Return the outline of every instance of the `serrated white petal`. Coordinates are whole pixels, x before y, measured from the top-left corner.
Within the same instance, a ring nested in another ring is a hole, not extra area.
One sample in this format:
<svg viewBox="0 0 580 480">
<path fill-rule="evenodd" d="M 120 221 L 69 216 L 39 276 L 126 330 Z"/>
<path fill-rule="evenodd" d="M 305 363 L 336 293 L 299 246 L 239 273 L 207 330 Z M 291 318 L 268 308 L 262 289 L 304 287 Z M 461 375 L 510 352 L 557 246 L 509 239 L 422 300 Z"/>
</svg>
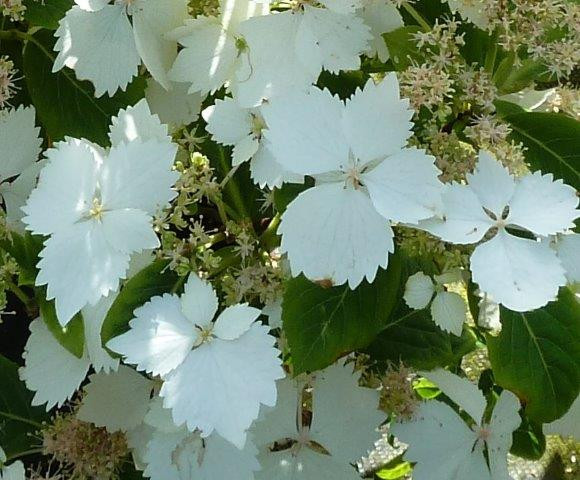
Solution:
<svg viewBox="0 0 580 480">
<path fill-rule="evenodd" d="M 405 291 L 403 297 L 407 305 L 411 308 L 417 310 L 425 308 L 429 303 L 435 292 L 435 287 L 431 278 L 420 271 L 410 276 L 407 281 L 405 287 Z"/>
<path fill-rule="evenodd" d="M 346 364 L 339 362 L 317 373 L 313 385 L 313 415 L 310 431 L 310 438 L 322 445 L 337 462 L 353 463 L 371 449 L 379 436 L 377 429 L 386 418 L 385 414 L 378 409 L 380 395 L 378 390 L 359 386 L 360 372 L 355 372 L 353 363 Z"/>
<path fill-rule="evenodd" d="M 341 166 L 348 164 L 349 150 L 341 126 L 341 119 L 344 105 L 338 97 L 333 96 L 329 91 L 312 88 L 308 93 L 296 92 L 274 99 L 261 109 L 268 128 L 263 135 L 271 142 L 269 147 L 277 160 L 283 167 L 298 174 L 311 175 L 339 170 Z"/>
<path fill-rule="evenodd" d="M 320 185 L 302 192 L 288 207 L 283 216 L 279 231 L 282 235 L 281 251 L 287 252 L 293 275 L 303 272 L 308 278 L 316 280 L 329 279 L 336 285 L 347 282 L 351 288 L 355 288 L 365 277 L 371 283 L 374 279 L 379 267 L 386 268 L 388 261 L 388 254 L 393 251 L 393 232 L 387 221 L 377 213 L 368 196 L 359 190 L 344 187 L 342 183 L 329 183 Z"/>
<path fill-rule="evenodd" d="M 412 133 L 411 129 L 413 124 L 410 122 L 413 112 L 409 107 L 409 100 L 400 98 L 398 81 L 395 73 L 389 73 L 379 84 L 375 84 L 372 79 L 368 80 L 363 90 L 358 89 L 354 95 L 346 101 L 343 120 L 344 131 L 353 152 L 357 158 L 365 163 L 398 153 L 406 144 Z M 418 157 L 420 151 L 414 150 Z"/>
<path fill-rule="evenodd" d="M 147 101 L 143 99 L 134 105 L 120 110 L 117 116 L 112 117 L 109 133 L 109 137 L 113 146 L 117 146 L 122 142 L 127 143 L 136 140 L 143 142 L 150 140 L 155 139 L 161 142 L 170 141 L 167 126 L 161 123 L 158 116 L 151 113 Z"/>
<path fill-rule="evenodd" d="M 580 216 L 580 212 L 577 208 L 579 201 L 576 190 L 559 180 L 554 181 L 551 174 L 543 175 L 538 171 L 519 179 L 516 183 L 515 189 L 509 205 L 509 214 L 506 221 L 529 230 L 537 235 L 544 236 L 559 233 L 574 227 L 574 220 Z"/>
<path fill-rule="evenodd" d="M 370 28 L 372 36 L 369 47 L 365 53 L 370 57 L 377 55 L 381 62 L 386 62 L 390 57 L 389 51 L 382 35 L 397 29 L 403 26 L 403 20 L 395 5 L 388 0 L 365 0 L 357 11 L 357 13 Z"/>
<path fill-rule="evenodd" d="M 92 374 L 89 378 L 90 382 L 85 388 L 82 403 L 77 413 L 77 418 L 83 421 L 92 423 L 100 427 L 105 427 L 109 432 L 122 431 L 127 431 L 137 427 L 142 421 L 148 409 L 153 383 L 127 366 L 121 365 L 117 372 Z"/>
<path fill-rule="evenodd" d="M 276 401 L 276 390 L 275 381 L 284 376 L 279 357 L 280 352 L 273 346 L 275 339 L 269 335 L 267 327 L 254 324 L 247 332 L 234 341 L 226 341 L 215 338 L 192 351 L 182 365 L 168 375 L 160 391 L 160 396 L 164 398 L 164 407 L 172 409 L 173 418 L 176 424 L 186 423 L 190 430 L 199 429 L 203 436 L 208 436 L 214 431 L 241 449 L 245 444 L 247 430 L 258 415 L 261 404 L 272 406 Z"/>
<path fill-rule="evenodd" d="M 97 11 L 91 12 L 84 10 L 77 6 L 72 7 L 61 20 L 55 34 L 57 41 L 54 48 L 59 53 L 54 63 L 53 72 L 57 72 L 65 66 L 75 70 L 76 76 L 82 80 L 90 80 L 95 87 L 95 94 L 98 98 L 106 92 L 111 96 L 120 88 L 124 91 L 133 77 L 137 75 L 140 58 L 136 48 L 131 25 L 125 11 L 126 6 L 122 2 L 111 5 L 106 5 Z"/>
<path fill-rule="evenodd" d="M 431 312 L 432 318 L 435 324 L 444 331 L 449 332 L 457 336 L 461 336 L 463 325 L 467 319 L 467 307 L 462 297 L 454 292 L 443 291 L 438 293 L 435 297 L 431 305 Z"/>
<path fill-rule="evenodd" d="M 439 368 L 428 372 L 419 372 L 424 376 L 436 384 L 443 393 L 470 415 L 477 424 L 481 424 L 486 406 L 486 401 L 482 392 L 478 389 L 476 385 L 466 379 Z"/>
<path fill-rule="evenodd" d="M 7 466 L 4 466 L 2 470 L 0 470 L 0 480 L 26 480 L 26 474 L 24 464 L 19 460 L 14 462 Z"/>
<path fill-rule="evenodd" d="M 508 471 L 507 457 L 512 445 L 512 436 L 514 431 L 519 427 L 521 420 L 519 413 L 520 403 L 517 397 L 510 391 L 504 390 L 501 394 L 494 408 L 489 426 L 490 435 L 486 442 L 488 449 L 488 453 L 491 476 L 493 480 L 512 480 Z"/>
<path fill-rule="evenodd" d="M 210 283 L 202 280 L 194 273 L 189 275 L 183 294 L 180 298 L 182 311 L 185 316 L 192 324 L 204 327 L 209 326 L 214 317 L 218 307 L 218 298 Z"/>
<path fill-rule="evenodd" d="M 177 42 L 166 38 L 165 34 L 182 25 L 188 17 L 188 0 L 142 0 L 134 2 L 131 7 L 133 30 L 136 48 L 143 62 L 154 79 L 167 89 L 171 88 L 171 83 L 168 77 L 168 73 L 177 55 Z"/>
<path fill-rule="evenodd" d="M 481 290 L 491 295 L 495 301 L 514 311 L 527 311 L 542 307 L 550 301 L 556 298 L 559 287 L 566 284 L 565 271 L 555 253 L 547 244 L 516 237 L 501 230 L 493 239 L 478 246 L 471 256 L 470 264 L 474 282 L 478 284 Z"/>
<path fill-rule="evenodd" d="M 514 191 L 515 183 L 513 178 L 505 167 L 489 152 L 480 150 L 477 164 L 473 173 L 467 175 L 469 187 L 477 196 L 482 206 L 494 213 L 497 219 L 502 218 L 503 210 L 509 203 Z"/>
<path fill-rule="evenodd" d="M 96 372 L 104 371 L 106 373 L 110 371 L 116 371 L 119 365 L 119 360 L 112 357 L 102 346 L 101 331 L 104 321 L 109 309 L 117 297 L 117 293 L 112 293 L 105 297 L 101 298 L 95 305 L 87 305 L 82 310 L 86 351 L 93 367 Z"/>
<path fill-rule="evenodd" d="M 568 282 L 572 284 L 580 282 L 580 234 L 574 233 L 568 233 L 570 234 L 559 235 L 555 238 L 554 242 L 551 246 L 556 251 L 557 255 L 566 271 L 566 275 Z"/>
<path fill-rule="evenodd" d="M 283 183 L 304 183 L 304 176 L 299 174 L 294 173 L 283 168 L 273 155 L 268 145 L 268 141 L 262 140 L 260 147 L 250 162 L 250 171 L 252 180 L 262 188 L 267 187 L 271 189 L 281 187 Z"/>
<path fill-rule="evenodd" d="M 431 401 L 422 404 L 411 421 L 392 424 L 390 431 L 401 441 L 409 445 L 404 457 L 407 461 L 416 462 L 413 471 L 413 479 L 418 480 L 463 480 L 467 479 L 492 480 L 485 460 L 481 446 L 474 448 L 478 437 L 464 422 L 451 407 L 441 402 Z"/>
<path fill-rule="evenodd" d="M 29 327 L 31 333 L 27 341 L 24 354 L 25 365 L 19 371 L 20 378 L 26 383 L 27 388 L 35 392 L 31 405 L 41 405 L 45 403 L 47 411 L 55 406 L 61 407 L 65 401 L 71 398 L 86 376 L 91 363 L 85 354 L 82 358 L 78 358 L 61 346 L 51 333 L 41 318 L 32 321 Z"/>
<path fill-rule="evenodd" d="M 494 224 L 493 220 L 485 213 L 477 196 L 468 186 L 456 184 L 448 184 L 444 189 L 442 195 L 442 213 L 443 219 L 436 218 L 420 221 L 417 226 L 435 235 L 446 241 L 459 244 L 469 244 L 479 242 Z"/>
<path fill-rule="evenodd" d="M 443 191 L 443 185 L 437 178 L 440 172 L 434 164 L 435 158 L 418 149 L 411 148 L 401 150 L 385 159 L 370 171 L 362 174 L 362 181 L 367 188 L 373 204 L 378 212 L 387 219 L 399 222 L 413 223 L 432 217 L 441 207 L 441 195 Z"/>
<path fill-rule="evenodd" d="M 37 187 L 31 194 L 23 210 L 26 215 L 23 220 L 29 230 L 34 233 L 47 235 L 68 227 L 83 217 L 91 207 L 94 193 L 96 189 L 99 164 L 102 160 L 88 142 L 81 140 L 69 140 L 71 141 L 58 143 L 55 148 L 46 151 L 47 162 L 41 172 Z"/>
<path fill-rule="evenodd" d="M 75 0 L 75 2 L 78 6 L 84 10 L 91 12 L 97 11 L 101 9 L 110 2 L 108 0 Z"/>
<path fill-rule="evenodd" d="M 217 318 L 213 330 L 213 334 L 218 338 L 225 340 L 234 340 L 238 338 L 250 329 L 251 325 L 257 320 L 261 313 L 261 310 L 251 307 L 247 304 L 237 304 L 226 308 Z"/>
<path fill-rule="evenodd" d="M 134 209 L 130 209 L 114 210 L 103 213 L 101 220 L 100 220 L 104 235 L 108 243 L 115 249 L 124 253 L 130 254 L 148 249 L 153 249 L 159 247 L 159 241 L 155 233 L 151 224 L 151 217 L 141 210 Z"/>
<path fill-rule="evenodd" d="M 164 207 L 177 195 L 172 186 L 179 176 L 177 172 L 171 169 L 177 149 L 176 145 L 166 141 L 150 140 L 143 143 L 137 140 L 126 144 L 122 143 L 111 149 L 109 155 L 104 161 L 100 174 L 102 204 L 108 210 L 130 208 L 139 209 L 151 215 L 155 214 L 159 209 Z"/>
<path fill-rule="evenodd" d="M 130 330 L 125 333 L 110 340 L 107 344 L 108 348 L 124 356 L 126 362 L 136 365 L 138 369 L 157 375 L 163 376 L 183 363 L 193 346 L 197 337 L 196 329 L 193 324 L 184 317 L 181 308 L 181 303 L 178 296 L 166 294 L 161 297 L 155 297 L 134 311 L 135 318 L 130 321 Z"/>
<path fill-rule="evenodd" d="M 129 255 L 114 249 L 106 240 L 101 224 L 94 220 L 87 220 L 73 225 L 54 234 L 45 242 L 45 246 L 40 254 L 41 260 L 37 265 L 40 270 L 36 280 L 36 285 L 47 285 L 47 299 L 55 299 L 56 314 L 60 322 L 64 327 L 76 313 L 87 304 L 94 304 L 102 297 L 118 289 L 120 279 L 125 277 L 129 262 Z"/>
<path fill-rule="evenodd" d="M 214 104 L 208 107 L 202 111 L 202 116 L 207 123 L 206 130 L 211 134 L 215 141 L 225 145 L 235 145 L 252 133 L 252 125 L 251 110 L 240 106 L 232 97 L 227 97 L 223 100 L 217 99 Z"/>
<path fill-rule="evenodd" d="M 9 178 L 22 173 L 22 172 L 37 161 L 41 148 L 42 139 L 39 137 L 40 129 L 35 126 L 35 111 L 34 107 L 21 108 L 1 112 L 0 117 L 0 181 L 4 181 Z"/>
<path fill-rule="evenodd" d="M 340 70 L 357 70 L 360 66 L 360 55 L 368 48 L 368 44 L 371 39 L 370 29 L 361 18 L 355 15 L 338 13 L 331 10 L 304 5 L 304 13 L 296 37 L 296 49 L 298 57 L 312 71 L 324 69 L 337 74 Z"/>
<path fill-rule="evenodd" d="M 560 435 L 564 437 L 573 437 L 576 441 L 580 441 L 580 394 L 570 408 L 562 417 L 548 424 L 544 424 L 543 431 L 546 435 L 551 434 Z"/>
</svg>

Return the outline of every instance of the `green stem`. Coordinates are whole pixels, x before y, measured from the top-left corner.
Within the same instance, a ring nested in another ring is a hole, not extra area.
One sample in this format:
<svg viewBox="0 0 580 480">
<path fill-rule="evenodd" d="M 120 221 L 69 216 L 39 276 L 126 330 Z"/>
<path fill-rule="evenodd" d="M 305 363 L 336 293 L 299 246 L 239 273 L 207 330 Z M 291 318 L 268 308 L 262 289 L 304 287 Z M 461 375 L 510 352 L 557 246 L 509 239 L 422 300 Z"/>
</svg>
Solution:
<svg viewBox="0 0 580 480">
<path fill-rule="evenodd" d="M 214 199 L 213 197 L 211 201 L 215 204 L 218 210 L 218 214 L 223 225 L 226 226 L 229 219 L 226 211 L 225 204 L 219 193 L 216 194 Z"/>
<path fill-rule="evenodd" d="M 280 212 L 273 217 L 268 226 L 261 235 L 259 240 L 261 245 L 267 250 L 269 251 L 274 248 L 277 244 L 277 229 L 280 223 L 281 219 Z"/>
<path fill-rule="evenodd" d="M 42 424 L 39 423 L 33 420 L 13 414 L 8 412 L 0 411 L 0 416 L 3 416 L 9 419 L 21 422 L 21 423 L 25 423 L 35 427 L 39 429 L 42 428 Z"/>
<path fill-rule="evenodd" d="M 232 201 L 238 213 L 243 217 L 248 217 L 250 216 L 246 209 L 240 190 L 235 180 L 233 180 L 233 174 L 238 167 L 230 168 L 223 149 L 219 148 L 219 160 L 223 171 L 228 172 L 225 176 L 220 186 L 226 188 L 231 196 Z M 231 170 L 233 170 L 233 172 L 230 177 Z"/>
<path fill-rule="evenodd" d="M 12 461 L 29 455 L 42 454 L 44 450 L 42 449 L 44 448 L 33 448 L 35 449 L 31 449 L 21 452 L 17 453 L 8 457 L 6 462 L 10 462 Z"/>
<path fill-rule="evenodd" d="M 11 292 L 15 294 L 22 303 L 27 307 L 31 305 L 33 301 L 22 289 L 13 282 L 10 280 L 5 280 L 5 283 L 8 287 Z"/>
<path fill-rule="evenodd" d="M 422 28 L 426 32 L 431 31 L 431 27 L 421 14 L 411 5 L 407 1 L 402 2 L 402 6 L 417 22 Z"/>
<path fill-rule="evenodd" d="M 181 276 L 171 290 L 170 293 L 173 294 L 177 293 L 177 292 L 184 284 L 187 278 L 187 276 Z"/>
</svg>

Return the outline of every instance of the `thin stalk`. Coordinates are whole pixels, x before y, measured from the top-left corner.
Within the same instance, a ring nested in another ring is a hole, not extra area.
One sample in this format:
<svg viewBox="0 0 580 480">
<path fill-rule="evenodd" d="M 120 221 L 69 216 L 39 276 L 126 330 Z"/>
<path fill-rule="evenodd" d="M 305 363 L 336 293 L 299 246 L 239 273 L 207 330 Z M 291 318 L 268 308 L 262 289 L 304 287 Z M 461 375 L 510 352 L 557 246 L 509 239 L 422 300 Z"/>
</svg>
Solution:
<svg viewBox="0 0 580 480">
<path fill-rule="evenodd" d="M 405 1 L 406 2 L 402 2 L 402 6 L 417 22 L 422 28 L 426 32 L 431 31 L 431 27 L 427 21 L 424 18 L 412 5 Z"/>
<path fill-rule="evenodd" d="M 14 414 L 8 412 L 0 411 L 0 416 L 23 423 L 33 426 L 39 429 L 42 428 L 42 424 L 39 423 L 33 420 Z"/>
</svg>

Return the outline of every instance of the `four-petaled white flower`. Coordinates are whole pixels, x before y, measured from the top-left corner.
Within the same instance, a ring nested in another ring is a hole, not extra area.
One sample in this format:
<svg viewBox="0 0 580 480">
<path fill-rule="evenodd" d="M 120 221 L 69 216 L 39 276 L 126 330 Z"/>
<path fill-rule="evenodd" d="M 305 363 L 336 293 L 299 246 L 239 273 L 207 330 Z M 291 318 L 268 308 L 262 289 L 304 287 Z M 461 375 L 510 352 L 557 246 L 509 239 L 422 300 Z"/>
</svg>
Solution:
<svg viewBox="0 0 580 480">
<path fill-rule="evenodd" d="M 264 408 L 252 431 L 254 440 L 260 451 L 259 458 L 262 468 L 256 475 L 256 480 L 354 480 L 361 478 L 351 464 L 367 452 L 377 438 L 377 428 L 386 417 L 378 410 L 379 392 L 369 388 L 358 387 L 360 372 L 353 372 L 353 365 L 340 362 L 317 373 L 312 383 L 312 413 L 310 425 L 305 425 L 303 411 L 304 401 L 303 397 L 304 383 L 288 378 L 278 382 L 279 398 L 276 408 Z"/>
<path fill-rule="evenodd" d="M 109 0 L 75 0 L 76 5 L 71 8 L 61 20 L 55 35 L 58 38 L 54 49 L 59 52 L 53 67 L 54 73 L 66 66 L 73 69 L 79 79 L 89 80 L 95 85 L 95 94 L 98 98 L 106 92 L 111 96 L 120 88 L 124 90 L 133 77 L 137 75 L 141 59 L 153 77 L 166 89 L 172 88 L 167 75 L 177 55 L 177 42 L 168 39 L 165 34 L 182 25 L 188 16 L 188 0 L 115 0 L 111 5 Z"/>
<path fill-rule="evenodd" d="M 549 246 L 549 242 L 539 242 L 540 238 L 566 231 L 578 216 L 578 199 L 575 189 L 558 180 L 554 180 L 552 174 L 542 175 L 539 171 L 514 179 L 502 165 L 488 152 L 481 151 L 474 173 L 468 175 L 468 185 L 454 183 L 448 185 L 442 196 L 443 205 L 440 219 L 432 219 L 421 223 L 422 227 L 446 241 L 459 244 L 476 244 L 494 234 L 493 238 L 478 245 L 471 256 L 470 265 L 473 278 L 483 292 L 490 294 L 495 301 L 512 310 L 525 311 L 539 308 L 556 298 L 559 287 L 566 283 L 565 271 L 555 253 Z M 533 238 L 524 238 L 510 233 L 510 229 L 522 230 Z"/>
<path fill-rule="evenodd" d="M 206 130 L 210 132 L 215 140 L 221 144 L 233 146 L 232 166 L 235 167 L 250 159 L 250 169 L 253 180 L 262 187 L 267 186 L 271 188 L 281 186 L 283 182 L 300 183 L 304 182 L 304 177 L 286 170 L 278 163 L 268 147 L 268 143 L 262 135 L 267 126 L 258 107 L 248 108 L 243 108 L 233 99 L 229 97 L 223 100 L 216 100 L 215 104 L 205 109 L 201 114 L 207 123 Z"/>
<path fill-rule="evenodd" d="M 452 333 L 457 336 L 461 335 L 463 329 L 463 325 L 467 318 L 467 307 L 464 300 L 458 293 L 447 291 L 444 285 L 461 281 L 461 273 L 458 271 L 451 271 L 443 274 L 434 276 L 435 282 L 428 276 L 422 272 L 418 272 L 410 276 L 406 283 L 404 297 L 405 302 L 410 308 L 418 310 L 425 308 L 430 304 L 430 308 L 432 319 L 441 329 Z"/>
<path fill-rule="evenodd" d="M 268 334 L 268 327 L 256 322 L 261 311 L 244 304 L 227 307 L 213 323 L 219 300 L 211 286 L 192 273 L 186 284 L 184 294 L 180 297 L 168 294 L 155 297 L 134 312 L 136 317 L 130 322 L 131 330 L 107 343 L 109 348 L 123 355 L 128 363 L 135 364 L 137 368 L 162 377 L 164 382 L 160 392 L 165 407 L 171 409 L 174 421 L 178 425 L 185 423 L 191 431 L 198 429 L 205 438 L 215 431 L 241 449 L 245 444 L 247 430 L 258 415 L 260 404 L 273 406 L 276 401 L 276 379 L 284 377 L 278 350 L 274 348 L 275 338 Z"/>
<path fill-rule="evenodd" d="M 21 219 L 23 215 L 21 208 L 25 203 L 28 196 L 34 187 L 39 172 L 44 162 L 37 162 L 42 141 L 39 135 L 41 129 L 35 126 L 35 109 L 31 107 L 0 111 L 0 197 L 5 203 L 7 223 L 12 228 L 16 230 L 23 230 Z"/>
<path fill-rule="evenodd" d="M 167 135 L 167 128 L 161 125 L 156 117 L 151 114 L 143 101 L 135 107 L 120 112 L 119 118 L 114 118 L 110 133 L 113 146 L 109 152 L 85 140 L 69 139 L 46 151 L 47 162 L 40 174 L 38 185 L 29 198 L 23 210 L 27 214 L 22 220 L 33 233 L 49 236 L 41 253 L 36 285 L 47 285 L 47 299 L 55 299 L 58 319 L 63 326 L 86 304 L 94 305 L 102 297 L 118 289 L 119 279 L 126 277 L 131 254 L 159 246 L 159 241 L 151 225 L 152 216 L 175 196 L 172 186 L 179 174 L 172 169 L 176 148 Z"/>
<path fill-rule="evenodd" d="M 399 98 L 399 87 L 395 74 L 390 74 L 377 86 L 371 80 L 345 103 L 324 90 L 312 88 L 309 93 L 297 92 L 274 100 L 261 108 L 268 127 L 264 134 L 277 161 L 285 168 L 298 174 L 315 176 L 316 186 L 301 193 L 286 209 L 279 230 L 282 234 L 281 251 L 287 252 L 293 275 L 302 272 L 311 279 L 329 279 L 335 284 L 347 283 L 353 289 L 366 277 L 369 282 L 374 279 L 379 267 L 387 268 L 389 252 L 393 251 L 393 234 L 389 221 L 413 223 L 433 216 L 439 207 L 441 184 L 437 178 L 439 171 L 435 166 L 433 157 L 416 148 L 404 148 L 410 135 L 412 111 L 408 109 L 408 100 Z"/>
<path fill-rule="evenodd" d="M 390 432 L 403 442 L 409 445 L 404 457 L 407 461 L 415 463 L 412 476 L 416 480 L 463 480 L 467 479 L 488 480 L 510 480 L 507 467 L 507 455 L 512 445 L 512 433 L 520 424 L 521 420 L 519 414 L 520 402 L 514 394 L 506 390 L 502 392 L 495 406 L 489 424 L 484 418 L 486 403 L 485 398 L 474 384 L 447 371 L 439 369 L 431 372 L 420 373 L 436 383 L 440 390 L 469 415 L 475 424 L 471 427 L 446 403 L 433 400 L 422 403 L 413 419 L 407 421 L 401 420 L 391 425 Z M 487 462 L 484 452 L 487 448 Z"/>
</svg>

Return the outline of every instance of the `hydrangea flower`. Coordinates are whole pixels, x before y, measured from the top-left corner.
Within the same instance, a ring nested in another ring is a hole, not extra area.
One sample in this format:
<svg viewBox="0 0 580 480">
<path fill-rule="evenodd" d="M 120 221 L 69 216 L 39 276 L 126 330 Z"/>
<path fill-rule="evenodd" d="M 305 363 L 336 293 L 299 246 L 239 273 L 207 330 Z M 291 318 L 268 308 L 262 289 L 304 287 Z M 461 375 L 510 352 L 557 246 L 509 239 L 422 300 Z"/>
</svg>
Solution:
<svg viewBox="0 0 580 480">
<path fill-rule="evenodd" d="M 238 81 L 231 90 L 242 105 L 251 106 L 259 105 L 263 99 L 271 99 L 292 89 L 305 89 L 314 83 L 323 69 L 336 73 L 342 70 L 357 70 L 360 66 L 360 55 L 369 49 L 369 43 L 372 39 L 371 30 L 357 14 L 356 9 L 363 6 L 360 0 L 324 0 L 317 7 L 304 3 L 298 3 L 295 9 L 260 17 L 252 18 L 240 25 L 240 31 L 248 47 L 249 61 L 251 69 L 248 76 L 242 78 L 246 81 Z"/>
<path fill-rule="evenodd" d="M 439 206 L 441 185 L 437 178 L 439 171 L 435 166 L 433 157 L 416 148 L 404 148 L 410 135 L 412 111 L 408 109 L 408 100 L 400 99 L 398 83 L 395 74 L 390 74 L 377 86 L 371 80 L 345 103 L 325 90 L 313 88 L 308 93 L 296 92 L 272 101 L 262 109 L 268 128 L 264 133 L 275 157 L 282 167 L 301 175 L 312 175 L 316 180 L 316 186 L 305 191 L 292 201 L 283 215 L 279 231 L 282 235 L 281 251 L 287 253 L 293 275 L 303 274 L 314 280 L 329 279 L 335 284 L 347 283 L 354 289 L 365 277 L 372 282 L 379 267 L 387 268 L 389 252 L 393 251 L 393 234 L 389 221 L 413 223 L 432 216 Z"/>
<path fill-rule="evenodd" d="M 60 21 L 56 33 L 57 41 L 54 47 L 58 54 L 53 67 L 53 73 L 66 66 L 73 69 L 79 79 L 91 81 L 95 87 L 95 94 L 98 98 L 106 92 L 111 96 L 120 88 L 124 90 L 133 77 L 137 75 L 141 60 L 155 79 L 166 89 L 171 89 L 167 74 L 177 54 L 177 43 L 167 38 L 165 34 L 181 25 L 188 16 L 188 0 L 116 0 L 111 5 L 110 0 L 75 0 L 76 5 L 72 7 Z"/>
<path fill-rule="evenodd" d="M 146 444 L 143 450 L 144 475 L 154 480 L 214 480 L 219 479 L 254 480 L 254 474 L 260 467 L 256 458 L 257 450 L 251 441 L 246 442 L 243 449 L 239 449 L 215 433 L 203 438 L 198 431 L 192 433 L 185 427 L 178 427 L 173 423 L 170 411 L 162 407 L 160 399 L 156 398 L 151 403 L 151 407 L 144 420 L 145 424 L 152 428 L 148 436 Z"/>
<path fill-rule="evenodd" d="M 35 126 L 35 109 L 31 107 L 21 108 L 10 110 L 3 110 L 0 114 L 0 195 L 5 204 L 7 223 L 12 229 L 23 230 L 21 219 L 23 215 L 21 208 L 26 202 L 28 196 L 34 187 L 40 170 L 44 162 L 37 162 L 42 141 L 39 135 L 41 129 Z"/>
<path fill-rule="evenodd" d="M 304 383 L 288 378 L 278 382 L 279 400 L 275 408 L 264 408 L 252 431 L 254 440 L 260 451 L 259 458 L 262 468 L 256 475 L 256 480 L 279 480 L 291 478 L 295 480 L 355 480 L 360 478 L 356 470 L 350 464 L 366 453 L 377 437 L 376 429 L 385 418 L 384 414 L 378 410 L 379 391 L 358 386 L 360 372 L 354 372 L 352 364 L 346 364 L 342 361 L 316 374 L 312 384 L 312 420 L 310 425 L 304 425 L 302 416 Z"/>
<path fill-rule="evenodd" d="M 272 154 L 262 133 L 267 127 L 259 108 L 242 108 L 235 99 L 228 97 L 223 100 L 216 100 L 214 105 L 207 107 L 201 114 L 207 123 L 206 130 L 211 133 L 214 139 L 221 144 L 233 146 L 232 166 L 235 167 L 246 161 L 251 159 L 250 164 L 251 175 L 254 181 L 259 184 L 262 189 L 265 185 L 271 188 L 281 186 L 283 182 L 302 183 L 304 180 L 303 176 L 289 172 L 282 168 Z"/>
<path fill-rule="evenodd" d="M 417 272 L 409 277 L 406 283 L 404 295 L 404 299 L 406 303 L 410 308 L 418 310 L 425 308 L 430 304 L 430 309 L 432 318 L 436 325 L 445 331 L 450 332 L 457 336 L 461 335 L 463 329 L 463 325 L 467 318 L 467 307 L 464 300 L 458 293 L 446 291 L 444 285 L 462 280 L 460 272 L 448 272 L 444 274 L 434 276 L 435 282 L 428 276 L 421 272 Z"/>
<path fill-rule="evenodd" d="M 176 40 L 184 47 L 179 53 L 170 72 L 170 78 L 177 82 L 185 82 L 190 84 L 189 93 L 199 92 L 203 95 L 214 92 L 226 83 L 231 87 L 238 81 L 247 81 L 251 75 L 251 67 L 248 61 L 247 45 L 239 30 L 240 24 L 248 18 L 267 14 L 269 10 L 269 3 L 250 0 L 220 0 L 220 18 L 201 16 L 190 20 L 170 34 L 170 38 Z"/>
<path fill-rule="evenodd" d="M 488 152 L 481 151 L 475 171 L 467 176 L 468 184 L 464 185 L 455 183 L 448 185 L 442 197 L 443 202 L 441 219 L 433 219 L 422 223 L 423 228 L 449 242 L 460 244 L 474 244 L 482 241 L 471 255 L 470 266 L 473 278 L 483 292 L 490 294 L 495 301 L 512 310 L 525 311 L 539 308 L 556 298 L 559 287 L 566 283 L 565 271 L 555 252 L 549 248 L 549 243 L 536 240 L 565 231 L 573 226 L 573 222 L 578 216 L 578 199 L 575 189 L 554 178 L 551 174 L 543 175 L 538 172 L 514 179 L 502 165 Z M 513 235 L 510 231 L 520 230 L 534 238 L 525 238 Z"/>
<path fill-rule="evenodd" d="M 467 479 L 490 480 L 510 480 L 507 465 L 507 455 L 512 445 L 512 433 L 520 424 L 521 420 L 519 414 L 520 402 L 514 394 L 506 390 L 502 392 L 495 406 L 489 424 L 484 419 L 486 404 L 485 398 L 474 384 L 447 371 L 439 369 L 431 372 L 420 373 L 436 383 L 440 390 L 469 415 L 475 423 L 471 428 L 448 404 L 434 400 L 423 402 L 412 420 L 394 422 L 391 426 L 390 432 L 409 446 L 404 456 L 405 460 L 415 463 L 413 474 L 414 480 L 463 480 Z M 487 450 L 487 462 L 483 450 Z"/>
<path fill-rule="evenodd" d="M 144 102 L 121 112 L 114 120 L 109 134 L 113 145 L 109 152 L 85 140 L 69 139 L 46 151 L 47 163 L 40 175 L 38 185 L 29 198 L 23 210 L 26 214 L 23 220 L 29 230 L 35 233 L 49 236 L 40 255 L 39 270 L 35 285 L 47 285 L 47 299 L 54 299 L 58 318 L 63 327 L 87 303 L 93 305 L 102 297 L 118 289 L 119 279 L 126 278 L 131 253 L 158 247 L 159 242 L 151 224 L 152 216 L 176 195 L 171 188 L 179 174 L 171 169 L 177 148 L 167 135 L 167 128 L 161 125 L 156 116 L 151 116 Z"/>
<path fill-rule="evenodd" d="M 261 311 L 243 304 L 227 307 L 213 323 L 218 306 L 218 299 L 211 286 L 192 273 L 188 278 L 183 296 L 167 294 L 155 297 L 136 310 L 128 332 L 109 341 L 107 347 L 123 355 L 128 363 L 135 364 L 137 368 L 161 376 L 164 382 L 160 392 L 165 407 L 171 409 L 176 426 L 185 423 L 191 432 L 198 429 L 205 438 L 214 431 L 241 449 L 245 445 L 247 429 L 258 415 L 260 404 L 274 405 L 276 401 L 275 380 L 284 377 L 278 350 L 274 348 L 275 338 L 268 334 L 268 327 L 255 322 Z"/>
</svg>

